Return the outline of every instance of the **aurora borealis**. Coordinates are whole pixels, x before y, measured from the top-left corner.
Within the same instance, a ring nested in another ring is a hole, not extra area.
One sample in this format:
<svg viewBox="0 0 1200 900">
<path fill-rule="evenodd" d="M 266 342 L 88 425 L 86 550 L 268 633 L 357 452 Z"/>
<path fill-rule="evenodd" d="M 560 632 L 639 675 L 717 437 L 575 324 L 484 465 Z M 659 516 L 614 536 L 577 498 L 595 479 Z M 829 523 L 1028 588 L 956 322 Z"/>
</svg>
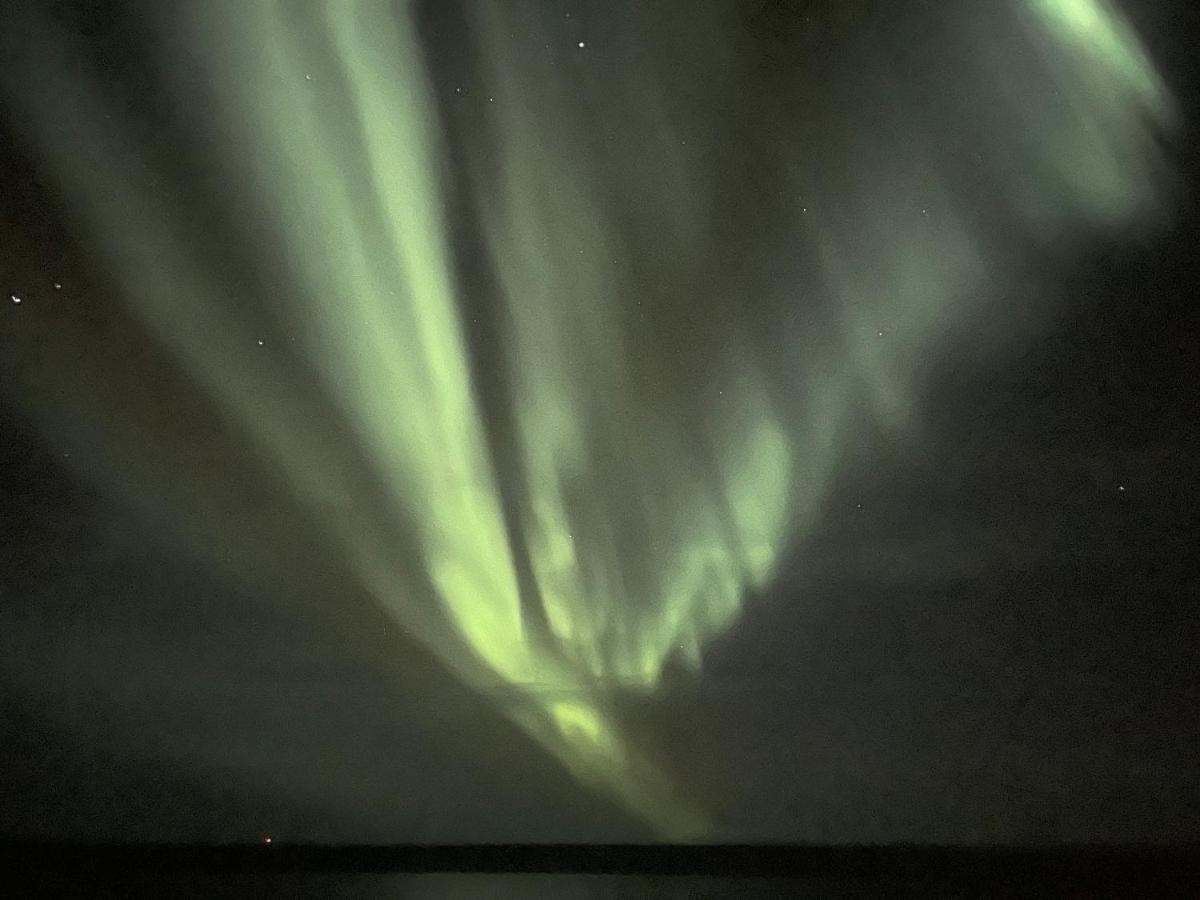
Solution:
<svg viewBox="0 0 1200 900">
<path fill-rule="evenodd" d="M 145 5 L 149 113 L 126 102 L 133 83 L 107 74 L 64 23 L 30 9 L 5 14 L 3 96 L 25 122 L 74 236 L 152 342 L 283 485 L 372 603 L 459 680 L 494 703 L 587 786 L 615 799 L 667 839 L 701 838 L 712 828 L 702 803 L 682 798 L 670 766 L 624 732 L 622 696 L 654 693 L 673 665 L 703 674 L 706 646 L 736 627 L 744 605 L 770 589 L 786 556 L 817 524 L 841 458 L 869 423 L 902 441 L 920 440 L 919 387 L 932 358 L 981 329 L 1016 332 L 1042 309 L 997 310 L 997 282 L 1046 258 L 1065 265 L 1088 235 L 1139 233 L 1163 220 L 1170 181 L 1160 138 L 1177 124 L 1174 102 L 1119 11 L 1101 0 L 1017 0 L 983 6 L 952 2 L 909 22 L 859 1 L 813 8 L 837 54 L 780 41 L 773 55 L 750 49 L 773 4 L 702 2 L 673 13 L 640 2 L 568 17 L 544 4 L 321 2 L 214 0 L 179 8 Z M 238 483 L 163 457 L 145 437 L 144 410 L 104 390 L 124 361 L 97 361 L 80 404 L 101 453 L 86 477 L 150 510 L 214 563 L 254 574 L 282 606 L 297 602 L 261 528 L 245 513 Z M 75 428 L 59 400 L 61 371 L 42 367 L 32 340 L 16 351 L 31 407 L 50 431 Z"/>
</svg>

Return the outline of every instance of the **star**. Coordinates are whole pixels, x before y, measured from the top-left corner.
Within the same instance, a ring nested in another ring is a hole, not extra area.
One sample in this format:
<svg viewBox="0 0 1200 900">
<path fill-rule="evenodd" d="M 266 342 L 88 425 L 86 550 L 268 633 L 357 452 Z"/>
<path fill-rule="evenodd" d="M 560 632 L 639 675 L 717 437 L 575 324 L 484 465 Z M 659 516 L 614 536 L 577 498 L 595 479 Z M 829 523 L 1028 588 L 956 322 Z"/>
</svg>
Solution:
<svg viewBox="0 0 1200 900">
<path fill-rule="evenodd" d="M 585 47 L 585 42 L 583 41 L 579 41 L 577 46 L 581 49 Z"/>
<path fill-rule="evenodd" d="M 10 295 L 11 299 L 14 304 L 19 304 L 23 301 L 21 299 L 18 295 L 12 294 L 14 295 Z"/>
</svg>

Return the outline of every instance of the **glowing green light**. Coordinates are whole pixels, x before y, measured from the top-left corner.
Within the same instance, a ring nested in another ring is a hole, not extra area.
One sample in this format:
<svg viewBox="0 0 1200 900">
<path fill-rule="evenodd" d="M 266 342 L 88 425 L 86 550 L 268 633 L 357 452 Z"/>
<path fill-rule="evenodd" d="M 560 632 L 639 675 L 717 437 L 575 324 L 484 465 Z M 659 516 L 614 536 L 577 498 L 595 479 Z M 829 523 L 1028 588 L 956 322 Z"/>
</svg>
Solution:
<svg viewBox="0 0 1200 900">
<path fill-rule="evenodd" d="M 701 115 L 650 54 L 630 54 L 617 81 L 591 81 L 590 107 L 569 94 L 552 56 L 527 52 L 537 19 L 520 4 L 479 4 L 469 16 L 488 93 L 478 141 L 457 148 L 463 171 L 448 171 L 447 134 L 409 8 L 373 1 L 305 4 L 213 0 L 193 6 L 179 23 L 208 67 L 220 170 L 249 197 L 273 260 L 282 260 L 290 280 L 265 300 L 299 333 L 297 349 L 350 428 L 395 526 L 414 540 L 416 559 L 401 556 L 387 534 L 354 516 L 355 504 L 368 505 L 360 481 L 341 472 L 325 422 L 307 420 L 263 353 L 244 354 L 255 313 L 224 298 L 219 262 L 203 257 L 156 171 L 88 84 L 78 84 L 55 52 L 34 53 L 9 69 L 76 213 L 147 325 L 290 480 L 376 601 L 463 680 L 484 693 L 503 684 L 521 697 L 505 711 L 585 782 L 613 794 L 670 838 L 696 836 L 706 819 L 622 733 L 609 704 L 616 689 L 653 691 L 673 659 L 699 671 L 707 642 L 734 625 L 747 593 L 769 587 L 791 534 L 816 522 L 851 421 L 863 409 L 895 429 L 909 426 L 914 400 L 907 373 L 935 347 L 947 320 L 965 317 L 992 272 L 969 209 L 940 178 L 927 146 L 905 127 L 883 153 L 874 145 L 877 123 L 856 124 L 847 153 L 825 154 L 803 133 L 794 134 L 778 193 L 796 196 L 835 311 L 828 336 L 793 351 L 794 375 L 768 374 L 757 348 L 732 336 L 668 356 L 637 313 L 664 297 L 685 306 L 689 291 L 729 292 L 728 305 L 744 303 L 738 276 L 717 287 L 698 279 L 681 288 L 638 271 L 710 272 L 721 177 L 698 147 L 719 145 L 719 127 Z M 984 102 L 969 105 L 1004 153 L 998 191 L 1013 201 L 1020 227 L 1043 238 L 1079 222 L 1117 224 L 1152 198 L 1153 143 L 1142 114 L 1169 115 L 1169 101 L 1131 34 L 1099 0 L 1025 0 L 1037 26 L 1051 34 L 1061 102 L 1005 71 L 1006 57 L 976 78 L 990 92 L 1003 83 L 1005 121 Z M 506 370 L 477 373 L 461 319 L 466 300 L 456 278 L 447 198 L 464 195 L 495 269 L 495 303 L 503 312 Z M 546 625 L 528 621 L 475 374 L 498 381 L 510 395 L 512 442 L 524 480 L 515 525 L 527 551 Z M 701 51 L 680 68 L 698 85 L 727 70 L 729 18 L 721 4 L 696 3 L 687 24 Z M 600 138 L 581 108 L 604 111 L 610 123 L 637 123 Z M 742 98 L 731 76 L 714 108 L 738 108 Z M 674 125 L 690 116 L 714 133 L 703 140 Z M 588 39 L 587 65 L 601 65 L 607 50 Z M 809 285 L 771 287 L 804 304 Z M 798 185 L 817 171 L 808 201 Z M 720 386 L 705 397 L 693 381 Z"/>
</svg>

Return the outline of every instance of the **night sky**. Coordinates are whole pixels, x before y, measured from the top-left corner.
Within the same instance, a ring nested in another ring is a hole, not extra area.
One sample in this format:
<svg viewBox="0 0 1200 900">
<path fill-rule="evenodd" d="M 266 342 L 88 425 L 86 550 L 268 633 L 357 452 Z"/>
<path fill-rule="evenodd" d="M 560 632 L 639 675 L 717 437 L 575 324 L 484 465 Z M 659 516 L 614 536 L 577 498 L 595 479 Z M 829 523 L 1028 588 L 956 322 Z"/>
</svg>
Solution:
<svg viewBox="0 0 1200 900">
<path fill-rule="evenodd" d="M 578 841 L 1200 841 L 1200 680 L 1195 676 L 1200 412 L 1194 45 L 1200 18 L 1187 2 L 710 0 L 705 3 L 212 1 L 170 11 L 150 0 L 30 2 L 0 12 L 0 834 L 11 836 L 200 841 L 509 842 Z"/>
</svg>

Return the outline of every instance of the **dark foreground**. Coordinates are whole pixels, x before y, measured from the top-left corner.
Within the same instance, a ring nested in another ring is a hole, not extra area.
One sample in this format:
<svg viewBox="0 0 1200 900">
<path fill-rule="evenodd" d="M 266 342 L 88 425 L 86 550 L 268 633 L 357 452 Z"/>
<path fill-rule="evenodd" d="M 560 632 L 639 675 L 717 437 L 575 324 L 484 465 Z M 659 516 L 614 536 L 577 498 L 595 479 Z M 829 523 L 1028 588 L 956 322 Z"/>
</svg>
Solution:
<svg viewBox="0 0 1200 900">
<path fill-rule="evenodd" d="M 10 873 L 22 882 L 23 892 L 40 887 L 56 894 L 66 890 L 118 895 L 242 892 L 295 895 L 329 892 L 359 896 L 554 896 L 577 897 L 638 896 L 751 896 L 897 894 L 1122 896 L 1160 894 L 1193 896 L 1200 892 L 1200 845 L 1011 847 L 736 845 L 447 845 L 329 846 L 307 845 L 117 845 L 9 842 Z"/>
</svg>

